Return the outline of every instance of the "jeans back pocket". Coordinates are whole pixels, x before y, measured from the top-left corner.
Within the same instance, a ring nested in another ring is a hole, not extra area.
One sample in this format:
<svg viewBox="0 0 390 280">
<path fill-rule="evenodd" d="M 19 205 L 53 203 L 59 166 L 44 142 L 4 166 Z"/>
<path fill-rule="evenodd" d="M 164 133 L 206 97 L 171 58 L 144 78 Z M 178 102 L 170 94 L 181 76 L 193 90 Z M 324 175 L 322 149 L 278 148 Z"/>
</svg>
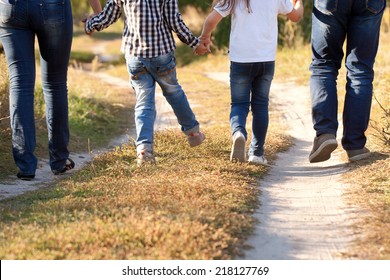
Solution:
<svg viewBox="0 0 390 280">
<path fill-rule="evenodd" d="M 65 20 L 65 0 L 44 0 L 42 6 L 41 5 L 41 10 L 43 18 L 45 24 L 54 24 L 63 23 Z"/>
<path fill-rule="evenodd" d="M 323 13 L 333 13 L 337 10 L 338 0 L 315 0 L 314 3 L 315 8 L 322 12 Z"/>
<path fill-rule="evenodd" d="M 385 7 L 385 0 L 366 0 L 366 6 L 367 10 L 368 10 L 374 14 L 377 14 L 381 12 Z"/>
</svg>

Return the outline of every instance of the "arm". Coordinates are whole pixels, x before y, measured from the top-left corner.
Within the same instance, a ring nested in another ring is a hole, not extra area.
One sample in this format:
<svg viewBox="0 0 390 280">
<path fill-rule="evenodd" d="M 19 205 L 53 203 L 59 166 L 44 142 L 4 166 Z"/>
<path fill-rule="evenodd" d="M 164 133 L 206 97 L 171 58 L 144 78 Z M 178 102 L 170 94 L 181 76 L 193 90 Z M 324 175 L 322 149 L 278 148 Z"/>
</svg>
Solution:
<svg viewBox="0 0 390 280">
<path fill-rule="evenodd" d="M 209 42 L 211 41 L 211 34 L 223 17 L 217 11 L 213 10 L 208 16 L 205 21 L 203 27 L 202 33 L 200 37 L 201 40 L 205 40 Z"/>
<path fill-rule="evenodd" d="M 165 20 L 171 30 L 176 33 L 178 37 L 182 42 L 186 44 L 192 48 L 196 48 L 199 44 L 199 39 L 195 36 L 191 32 L 184 22 L 179 11 L 178 4 L 177 0 L 167 0 L 164 9 L 164 14 Z"/>
<path fill-rule="evenodd" d="M 201 41 L 199 47 L 195 49 L 195 54 L 199 55 L 203 55 L 207 52 L 211 52 L 210 48 L 211 40 L 211 34 L 223 17 L 217 12 L 214 9 L 208 16 L 205 21 L 203 27 L 202 33 L 200 37 L 199 37 Z"/>
<path fill-rule="evenodd" d="M 94 31 L 100 31 L 106 28 L 118 20 L 121 16 L 121 1 L 119 0 L 109 0 L 106 4 L 103 10 L 103 11 L 96 15 L 91 18 L 88 18 L 85 23 L 85 32 L 86 34 L 90 34 Z"/>
<path fill-rule="evenodd" d="M 294 22 L 298 22 L 302 19 L 304 10 L 303 0 L 293 0 L 294 5 L 293 9 L 287 16 L 290 20 Z"/>
<path fill-rule="evenodd" d="M 89 3 L 93 10 L 95 15 L 101 12 L 102 10 L 102 8 L 99 0 L 89 0 Z"/>
</svg>

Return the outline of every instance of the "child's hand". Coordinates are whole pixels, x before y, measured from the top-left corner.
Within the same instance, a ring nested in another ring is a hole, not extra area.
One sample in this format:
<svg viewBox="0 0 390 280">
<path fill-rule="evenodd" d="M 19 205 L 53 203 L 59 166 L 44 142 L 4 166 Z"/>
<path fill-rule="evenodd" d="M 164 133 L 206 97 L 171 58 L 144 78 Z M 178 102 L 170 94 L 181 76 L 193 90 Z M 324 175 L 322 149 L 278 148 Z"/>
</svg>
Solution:
<svg viewBox="0 0 390 280">
<path fill-rule="evenodd" d="M 85 18 L 81 20 L 84 24 L 84 30 L 85 34 L 90 35 L 94 32 L 89 32 L 86 30 L 86 26 L 87 22 L 91 17 L 90 16 L 86 16 Z"/>
<path fill-rule="evenodd" d="M 194 53 L 197 55 L 204 55 L 206 53 L 211 53 L 210 47 L 211 43 L 211 41 L 209 37 L 205 36 L 201 36 L 199 37 L 200 41 L 200 45 L 195 49 Z"/>
<path fill-rule="evenodd" d="M 210 38 L 206 37 L 199 37 L 200 41 L 200 43 L 198 47 L 194 50 L 194 53 L 197 55 L 203 55 L 208 52 L 210 53 L 211 52 L 210 48 L 211 42 Z"/>
</svg>

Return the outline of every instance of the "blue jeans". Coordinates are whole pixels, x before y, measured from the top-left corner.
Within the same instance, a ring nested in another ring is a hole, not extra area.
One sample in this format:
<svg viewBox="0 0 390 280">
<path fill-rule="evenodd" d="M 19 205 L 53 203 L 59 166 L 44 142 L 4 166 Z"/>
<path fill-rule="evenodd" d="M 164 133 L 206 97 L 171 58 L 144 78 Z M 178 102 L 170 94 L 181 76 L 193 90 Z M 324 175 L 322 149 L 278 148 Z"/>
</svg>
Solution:
<svg viewBox="0 0 390 280">
<path fill-rule="evenodd" d="M 230 121 L 231 129 L 233 134 L 239 130 L 247 139 L 246 122 L 250 107 L 252 112 L 252 138 L 249 151 L 249 155 L 261 156 L 264 155 L 264 145 L 268 127 L 269 119 L 268 113 L 269 93 L 274 74 L 275 64 L 274 60 L 269 62 L 241 63 L 231 62 L 230 69 L 231 106 Z"/>
<path fill-rule="evenodd" d="M 374 73 L 373 68 L 378 46 L 381 21 L 386 3 L 386 0 L 315 0 L 312 15 L 312 49 L 311 78 L 310 82 L 312 105 L 312 115 L 316 136 L 327 133 L 336 135 L 338 127 L 337 114 L 338 104 L 336 82 L 344 54 L 343 45 L 346 39 L 346 57 L 345 64 L 347 71 L 346 93 L 343 112 L 343 130 L 342 145 L 345 150 L 355 150 L 363 148 L 366 143 L 365 133 L 369 122 L 373 88 Z"/>
<path fill-rule="evenodd" d="M 8 65 L 10 80 L 10 114 L 12 133 L 13 154 L 15 162 L 23 175 L 34 175 L 37 167 L 37 159 L 34 154 L 36 143 L 34 115 L 34 89 L 36 76 L 34 42 L 36 36 L 39 44 L 42 84 L 46 106 L 46 116 L 48 133 L 50 164 L 52 170 L 62 169 L 69 154 L 67 147 L 69 140 L 68 115 L 67 84 L 67 70 L 72 39 L 73 27 L 70 0 L 9 0 L 10 4 L 0 4 L 0 38 L 3 45 Z"/>
<path fill-rule="evenodd" d="M 152 58 L 145 58 L 130 56 L 126 56 L 128 70 L 131 77 L 131 83 L 136 95 L 135 116 L 135 120 L 137 136 L 136 140 L 137 152 L 145 148 L 153 153 L 154 133 L 154 123 L 156 118 L 155 97 L 156 81 L 162 90 L 164 96 L 172 108 L 177 118 L 178 122 L 181 126 L 181 130 L 186 134 L 199 131 L 199 124 L 195 117 L 194 113 L 191 109 L 186 96 L 182 88 L 179 84 L 176 75 L 176 61 L 174 53 L 171 52 L 160 56 Z"/>
</svg>

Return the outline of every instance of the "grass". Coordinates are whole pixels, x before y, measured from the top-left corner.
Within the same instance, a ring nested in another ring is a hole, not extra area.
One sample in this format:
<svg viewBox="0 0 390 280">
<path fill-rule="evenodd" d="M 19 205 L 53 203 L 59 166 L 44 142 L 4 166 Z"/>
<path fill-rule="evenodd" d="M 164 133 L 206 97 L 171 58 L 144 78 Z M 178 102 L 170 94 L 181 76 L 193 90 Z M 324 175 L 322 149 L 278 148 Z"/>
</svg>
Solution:
<svg viewBox="0 0 390 280">
<path fill-rule="evenodd" d="M 257 180 L 266 174 L 267 168 L 229 162 L 230 144 L 230 131 L 228 120 L 229 93 L 227 85 L 210 80 L 190 68 L 179 69 L 179 78 L 208 137 L 203 145 L 193 149 L 189 148 L 184 136 L 178 129 L 156 132 L 155 150 L 158 164 L 136 169 L 134 149 L 131 143 L 106 154 L 99 156 L 88 166 L 52 187 L 1 202 L 0 258 L 5 259 L 228 259 L 240 253 L 244 239 L 251 231 L 255 222 L 252 216 L 258 202 Z M 289 139 L 278 132 L 283 129 L 275 123 L 269 134 L 266 151 L 270 159 L 289 145 Z"/>
</svg>

